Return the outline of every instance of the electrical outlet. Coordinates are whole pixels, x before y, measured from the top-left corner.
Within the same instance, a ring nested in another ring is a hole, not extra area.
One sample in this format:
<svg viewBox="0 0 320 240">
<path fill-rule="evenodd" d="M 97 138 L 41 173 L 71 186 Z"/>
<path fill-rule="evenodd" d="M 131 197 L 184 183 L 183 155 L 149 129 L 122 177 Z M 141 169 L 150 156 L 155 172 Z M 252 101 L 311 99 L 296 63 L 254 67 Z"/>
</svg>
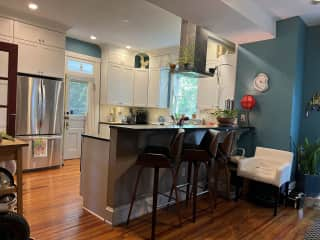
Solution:
<svg viewBox="0 0 320 240">
<path fill-rule="evenodd" d="M 186 168 L 184 166 L 181 171 L 181 176 L 184 177 L 186 176 Z"/>
</svg>

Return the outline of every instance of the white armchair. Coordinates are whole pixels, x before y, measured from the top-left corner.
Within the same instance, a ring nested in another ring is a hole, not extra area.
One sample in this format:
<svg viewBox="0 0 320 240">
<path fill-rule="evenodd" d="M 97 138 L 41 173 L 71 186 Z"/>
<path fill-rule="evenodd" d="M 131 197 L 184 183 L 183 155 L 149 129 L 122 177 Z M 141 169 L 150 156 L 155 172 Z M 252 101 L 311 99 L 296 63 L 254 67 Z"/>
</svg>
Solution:
<svg viewBox="0 0 320 240">
<path fill-rule="evenodd" d="M 288 184 L 290 181 L 292 167 L 293 157 L 293 153 L 291 152 L 267 148 L 257 147 L 256 150 L 255 156 L 250 158 L 245 158 L 238 162 L 238 166 L 237 175 L 241 177 L 259 182 L 261 182 L 275 186 L 275 192 L 274 215 L 278 214 L 277 213 L 277 209 L 280 190 L 283 185 L 286 184 L 286 195 L 288 191 Z"/>
</svg>

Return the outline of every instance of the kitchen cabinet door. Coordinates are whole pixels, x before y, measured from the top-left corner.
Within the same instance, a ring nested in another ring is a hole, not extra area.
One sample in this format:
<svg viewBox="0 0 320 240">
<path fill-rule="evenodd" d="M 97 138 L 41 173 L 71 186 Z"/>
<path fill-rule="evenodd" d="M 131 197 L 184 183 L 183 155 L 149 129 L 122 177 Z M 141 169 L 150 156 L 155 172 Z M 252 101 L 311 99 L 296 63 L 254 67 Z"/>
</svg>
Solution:
<svg viewBox="0 0 320 240">
<path fill-rule="evenodd" d="M 41 75 L 59 78 L 64 78 L 65 64 L 65 51 L 62 49 L 44 46 L 40 46 L 40 59 L 41 59 L 39 67 L 41 72 Z"/>
<path fill-rule="evenodd" d="M 13 35 L 13 20 L 5 18 L 0 17 L 0 37 L 6 39 L 12 39 Z"/>
<path fill-rule="evenodd" d="M 148 92 L 148 106 L 151 107 L 160 107 L 159 101 L 160 97 L 160 90 L 159 92 L 160 86 L 160 80 L 161 78 L 160 73 L 160 69 L 150 69 L 149 77 Z"/>
<path fill-rule="evenodd" d="M 40 69 L 41 61 L 45 61 L 41 58 L 41 53 L 40 46 L 37 44 L 21 40 L 14 42 L 19 45 L 18 46 L 18 53 L 19 51 L 18 60 L 18 72 L 23 73 L 33 74 L 36 75 L 40 75 L 41 73 Z"/>
<path fill-rule="evenodd" d="M 122 105 L 131 106 L 133 105 L 133 101 L 134 81 L 134 73 L 132 68 L 124 67 L 123 67 L 121 71 L 120 86 L 120 93 L 119 104 Z"/>
<path fill-rule="evenodd" d="M 148 102 L 148 89 L 149 71 L 146 69 L 135 69 L 134 74 L 134 96 L 133 100 L 134 106 L 139 106 L 143 107 L 147 106 Z"/>
<path fill-rule="evenodd" d="M 100 127 L 99 132 L 99 136 L 110 139 L 110 125 L 108 124 L 100 124 L 99 127 Z"/>
<path fill-rule="evenodd" d="M 14 25 L 14 38 L 36 43 L 48 46 L 55 47 L 63 49 L 65 48 L 65 35 L 61 33 L 34 26 L 29 24 L 22 23 L 15 20 Z"/>
<path fill-rule="evenodd" d="M 150 68 L 155 68 L 159 69 L 161 66 L 161 56 L 151 56 L 149 62 L 150 62 L 149 67 Z"/>
<path fill-rule="evenodd" d="M 201 109 L 212 109 L 217 107 L 218 105 L 218 89 L 217 78 L 215 77 L 209 77 L 207 78 L 200 78 L 198 81 L 198 108 Z"/>
<path fill-rule="evenodd" d="M 122 69 L 120 65 L 110 64 L 109 65 L 107 75 L 107 92 L 108 92 L 107 96 L 108 104 L 115 105 L 119 104 L 120 92 L 120 87 L 121 75 Z"/>
</svg>

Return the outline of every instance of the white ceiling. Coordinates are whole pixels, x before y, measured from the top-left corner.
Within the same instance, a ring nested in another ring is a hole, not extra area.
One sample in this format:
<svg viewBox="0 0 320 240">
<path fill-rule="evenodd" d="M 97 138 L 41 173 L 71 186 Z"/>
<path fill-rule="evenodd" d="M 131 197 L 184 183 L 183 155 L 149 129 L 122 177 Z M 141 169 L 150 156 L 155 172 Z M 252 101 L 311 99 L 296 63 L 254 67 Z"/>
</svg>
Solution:
<svg viewBox="0 0 320 240">
<path fill-rule="evenodd" d="M 320 4 L 316 5 L 311 4 L 311 0 L 256 0 L 261 6 L 267 9 L 274 15 L 282 19 L 295 16 L 301 16 L 307 25 L 311 26 L 316 25 L 320 25 Z"/>
<path fill-rule="evenodd" d="M 93 35 L 97 36 L 96 43 L 111 43 L 122 46 L 130 45 L 137 49 L 151 49 L 177 45 L 180 41 L 180 16 L 192 21 L 225 38 L 238 43 L 250 42 L 272 38 L 274 34 L 275 20 L 296 16 L 301 16 L 308 25 L 320 25 L 320 5 L 310 5 L 311 0 L 146 0 L 43 0 L 0 0 L 0 15 L 9 15 L 20 18 L 35 20 L 39 23 L 68 27 L 67 35 L 86 41 L 91 41 L 88 36 Z M 30 1 L 36 2 L 39 6 L 38 11 L 30 11 L 27 6 Z"/>
<path fill-rule="evenodd" d="M 136 49 L 149 49 L 158 48 L 176 45 L 180 44 L 180 33 L 181 19 L 178 17 L 148 2 L 141 0 L 40 0 L 31 0 L 39 5 L 38 11 L 30 11 L 27 6 L 30 0 L 0 0 L 0 10 L 2 14 L 1 8 L 9 8 L 24 13 L 24 18 L 26 13 L 38 17 L 43 18 L 63 24 L 70 28 L 67 33 L 70 36 L 78 38 L 86 41 L 90 41 L 89 36 L 94 34 L 97 38 L 97 43 L 111 43 L 122 46 L 129 45 Z"/>
</svg>

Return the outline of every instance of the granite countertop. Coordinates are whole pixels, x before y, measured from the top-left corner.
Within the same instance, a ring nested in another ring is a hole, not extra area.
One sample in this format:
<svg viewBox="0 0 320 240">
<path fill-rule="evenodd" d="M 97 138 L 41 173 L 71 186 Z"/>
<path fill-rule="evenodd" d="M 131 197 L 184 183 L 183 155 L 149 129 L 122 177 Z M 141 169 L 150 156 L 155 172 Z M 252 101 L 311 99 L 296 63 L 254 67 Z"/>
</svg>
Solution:
<svg viewBox="0 0 320 240">
<path fill-rule="evenodd" d="M 184 125 L 181 127 L 177 125 L 152 125 L 149 124 L 145 125 L 112 125 L 109 127 L 114 128 L 122 129 L 139 131 L 150 130 L 173 130 L 181 128 L 186 129 L 194 130 L 199 129 L 207 129 L 226 130 L 231 130 L 242 129 L 242 127 L 234 126 L 236 127 L 220 127 L 216 125 Z"/>
<path fill-rule="evenodd" d="M 105 141 L 110 141 L 110 138 L 108 138 L 101 136 L 97 134 L 82 134 L 82 137 L 86 137 Z"/>
</svg>

